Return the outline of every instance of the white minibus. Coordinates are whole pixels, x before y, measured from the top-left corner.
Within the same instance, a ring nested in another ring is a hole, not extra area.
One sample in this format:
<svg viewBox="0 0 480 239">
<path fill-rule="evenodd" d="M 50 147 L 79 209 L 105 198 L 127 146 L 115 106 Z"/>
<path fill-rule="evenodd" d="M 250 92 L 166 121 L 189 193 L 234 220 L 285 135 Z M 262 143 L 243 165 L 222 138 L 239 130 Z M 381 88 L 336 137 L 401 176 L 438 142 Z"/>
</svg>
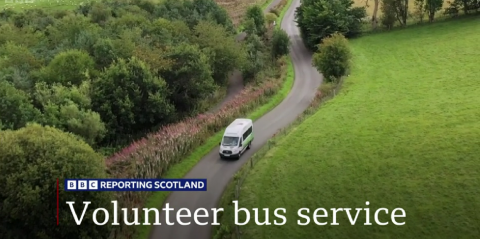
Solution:
<svg viewBox="0 0 480 239">
<path fill-rule="evenodd" d="M 253 121 L 250 119 L 245 119 L 241 118 L 233 121 L 226 129 L 223 136 L 219 149 L 219 154 L 221 158 L 235 158 L 239 159 L 246 149 L 250 149 L 251 144 L 254 138 L 253 127 Z"/>
</svg>

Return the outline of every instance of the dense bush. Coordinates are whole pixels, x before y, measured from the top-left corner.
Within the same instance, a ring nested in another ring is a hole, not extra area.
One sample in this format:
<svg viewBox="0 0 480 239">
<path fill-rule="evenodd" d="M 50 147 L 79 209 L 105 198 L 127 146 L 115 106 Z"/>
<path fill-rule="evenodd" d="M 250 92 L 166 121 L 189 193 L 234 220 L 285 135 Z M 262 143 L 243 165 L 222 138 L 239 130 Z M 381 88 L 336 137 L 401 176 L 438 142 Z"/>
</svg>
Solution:
<svg viewBox="0 0 480 239">
<path fill-rule="evenodd" d="M 84 81 L 78 86 L 74 86 L 68 87 L 64 86 L 59 83 L 51 84 L 47 84 L 44 82 L 39 82 L 35 84 L 35 89 L 32 95 L 35 104 L 43 113 L 43 118 L 38 122 L 48 125 L 70 132 L 82 137 L 85 141 L 91 145 L 96 145 L 105 136 L 106 128 L 98 113 L 91 110 L 91 100 L 89 96 L 90 88 L 90 81 Z"/>
<path fill-rule="evenodd" d="M 276 28 L 273 33 L 271 47 L 272 45 L 272 53 L 275 58 L 286 55 L 289 53 L 289 48 L 291 43 L 290 39 L 288 35 L 283 29 L 277 28 Z"/>
<path fill-rule="evenodd" d="M 301 6 L 297 8 L 295 15 L 300 31 L 302 37 L 307 47 L 312 50 L 316 50 L 315 47 L 322 39 L 338 31 L 348 37 L 354 37 L 361 33 L 362 19 L 366 17 L 366 12 L 364 7 L 353 7 L 353 0 L 340 0 L 336 1 L 324 0 L 303 0 Z"/>
<path fill-rule="evenodd" d="M 89 56 L 87 52 L 80 50 L 73 49 L 62 52 L 56 55 L 53 59 L 46 67 L 42 69 L 42 80 L 48 83 L 60 83 L 63 85 L 79 85 L 83 82 L 89 79 L 89 73 L 91 74 L 94 69 L 94 60 Z"/>
<path fill-rule="evenodd" d="M 323 39 L 322 43 L 319 45 L 318 50 L 313 56 L 312 62 L 314 67 L 318 68 L 318 71 L 322 73 L 327 82 L 331 82 L 338 79 L 346 74 L 350 67 L 351 54 L 350 49 L 348 45 L 348 41 L 341 33 L 335 33 L 330 36 Z"/>
<path fill-rule="evenodd" d="M 245 15 L 245 19 L 248 21 L 253 21 L 254 30 L 250 32 L 258 35 L 259 36 L 263 36 L 267 30 L 265 24 L 266 23 L 265 16 L 262 9 L 259 5 L 255 5 L 248 8 Z"/>
<path fill-rule="evenodd" d="M 41 112 L 37 110 L 39 109 L 34 108 L 28 95 L 24 92 L 15 88 L 14 86 L 9 83 L 5 81 L 0 81 L 0 122 L 2 122 L 2 127 L 6 129 L 15 129 L 23 127 L 29 122 L 37 120 Z"/>
<path fill-rule="evenodd" d="M 3 204 L 0 208 L 0 217 L 3 221 L 0 225 L 0 235 L 6 239 L 37 238 L 41 239 L 60 238 L 107 238 L 110 233 L 109 226 L 98 226 L 93 223 L 92 218 L 93 210 L 99 207 L 110 209 L 113 196 L 110 192 L 90 192 L 76 193 L 63 191 L 64 184 L 62 180 L 59 181 L 59 196 L 60 200 L 59 226 L 54 226 L 55 220 L 53 216 L 56 210 L 56 178 L 105 178 L 105 164 L 102 156 L 94 152 L 91 147 L 74 136 L 51 127 L 43 127 L 37 124 L 33 124 L 15 131 L 0 131 L 0 182 L 2 186 L 0 193 L 0 200 Z M 77 225 L 74 220 L 66 201 L 75 201 L 75 208 L 78 216 L 83 209 L 83 201 L 92 201 L 81 225 Z"/>
<path fill-rule="evenodd" d="M 149 68 L 141 61 L 133 57 L 127 61 L 120 59 L 112 64 L 109 68 L 104 71 L 100 77 L 93 81 L 92 88 L 92 106 L 95 111 L 99 113 L 106 123 L 110 140 L 114 140 L 116 136 L 122 135 L 123 137 L 130 135 L 136 131 L 152 127 L 162 122 L 169 120 L 169 115 L 173 112 L 173 107 L 167 98 L 168 94 L 167 84 L 164 80 L 151 74 Z"/>
</svg>

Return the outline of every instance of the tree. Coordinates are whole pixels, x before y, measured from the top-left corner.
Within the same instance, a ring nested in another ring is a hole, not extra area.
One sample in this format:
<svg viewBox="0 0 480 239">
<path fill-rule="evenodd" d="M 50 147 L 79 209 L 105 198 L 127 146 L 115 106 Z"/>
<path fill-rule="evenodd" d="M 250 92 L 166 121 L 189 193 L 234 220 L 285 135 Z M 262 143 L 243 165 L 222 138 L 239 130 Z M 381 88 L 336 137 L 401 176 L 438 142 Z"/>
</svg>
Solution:
<svg viewBox="0 0 480 239">
<path fill-rule="evenodd" d="M 1 186 L 0 199 L 2 203 L 0 210 L 0 217 L 3 221 L 0 225 L 0 233 L 3 238 L 37 238 L 41 239 L 56 238 L 62 239 L 77 238 L 107 238 L 110 234 L 110 225 L 98 226 L 91 220 L 94 209 L 101 207 L 111 210 L 110 201 L 115 196 L 110 192 L 88 192 L 76 193 L 59 190 L 60 205 L 59 226 L 52 226 L 52 218 L 46 215 L 56 211 L 56 205 L 54 201 L 56 197 L 56 178 L 59 178 L 59 189 L 64 187 L 63 178 L 103 178 L 107 176 L 105 172 L 104 158 L 95 152 L 89 145 L 70 134 L 51 127 L 43 127 L 37 124 L 32 124 L 15 131 L 9 130 L 0 132 L 0 179 Z M 66 201 L 73 201 L 78 216 L 83 209 L 82 201 L 91 201 L 81 225 L 76 224 Z M 99 220 L 104 219 L 99 215 Z"/>
<path fill-rule="evenodd" d="M 351 53 L 349 48 L 347 39 L 343 35 L 339 33 L 333 33 L 332 36 L 325 38 L 319 46 L 318 49 L 319 49 L 313 56 L 312 62 L 314 67 L 316 67 L 318 71 L 322 73 L 326 80 L 329 82 L 335 81 L 346 74 L 350 67 Z"/>
<path fill-rule="evenodd" d="M 2 124 L 5 129 L 18 129 L 25 126 L 29 122 L 33 122 L 38 121 L 41 115 L 40 111 L 35 108 L 32 103 L 28 95 L 24 92 L 15 88 L 15 87 L 6 81 L 0 80 L 0 120 Z"/>
<path fill-rule="evenodd" d="M 353 7 L 353 0 L 339 0 L 335 1 L 325 0 L 303 0 L 301 6 L 297 8 L 295 15 L 300 31 L 302 37 L 306 45 L 309 49 L 314 50 L 318 43 L 322 41 L 322 39 L 336 32 L 341 33 L 347 37 L 355 37 L 361 33 L 361 25 L 362 19 L 366 17 L 366 12 L 364 7 Z"/>
<path fill-rule="evenodd" d="M 114 46 L 112 40 L 107 38 L 108 39 L 101 39 L 94 44 L 93 49 L 93 55 L 97 64 L 98 68 L 102 69 L 109 66 L 117 57 Z"/>
<path fill-rule="evenodd" d="M 381 9 L 382 13 L 381 20 L 383 26 L 390 30 L 391 29 L 392 29 L 394 25 L 397 18 L 396 9 L 395 11 L 395 6 L 392 2 L 396 0 L 382 0 Z"/>
<path fill-rule="evenodd" d="M 379 4 L 380 0 L 374 0 L 374 8 L 371 21 L 372 23 L 372 28 L 375 29 L 377 28 L 378 19 L 377 14 L 378 16 L 378 12 Z"/>
<path fill-rule="evenodd" d="M 228 74 L 236 68 L 240 63 L 245 55 L 242 50 L 241 45 L 236 43 L 234 37 L 226 31 L 226 29 L 221 25 L 206 21 L 200 21 L 194 29 L 193 33 L 196 36 L 193 41 L 198 44 L 203 49 L 208 49 L 212 51 L 214 56 L 211 57 L 212 64 L 213 78 L 217 85 L 223 86 L 227 84 L 228 80 Z"/>
<path fill-rule="evenodd" d="M 0 80 L 3 79 L 8 81 L 12 83 L 16 88 L 24 91 L 28 93 L 32 88 L 34 83 L 32 78 L 29 73 L 32 71 L 39 69 L 42 65 L 42 61 L 38 59 L 34 55 L 27 47 L 8 41 L 0 47 Z"/>
<path fill-rule="evenodd" d="M 54 126 L 65 131 L 73 133 L 83 138 L 89 144 L 93 146 L 103 138 L 106 132 L 105 124 L 102 121 L 99 114 L 91 110 L 91 100 L 89 96 L 90 86 L 89 82 L 84 82 L 78 87 L 66 87 L 59 84 L 48 85 L 43 82 L 40 82 L 35 85 L 35 91 L 33 95 L 36 103 L 42 109 L 43 115 L 43 120 L 39 122 L 46 125 Z"/>
<path fill-rule="evenodd" d="M 273 33 L 272 42 L 271 41 L 272 47 L 272 53 L 275 58 L 282 57 L 280 56 L 287 55 L 289 52 L 289 48 L 291 43 L 288 34 L 283 30 L 279 28 L 276 28 Z"/>
<path fill-rule="evenodd" d="M 245 43 L 245 47 L 247 52 L 247 63 L 243 71 L 244 81 L 254 80 L 256 76 L 261 70 L 265 65 L 265 57 L 264 52 L 265 46 L 258 35 L 248 35 Z"/>
<path fill-rule="evenodd" d="M 11 67 L 17 67 L 22 70 L 29 70 L 41 68 L 42 62 L 36 58 L 32 52 L 26 47 L 22 45 L 15 44 L 14 42 L 8 41 L 0 47 L 0 69 Z"/>
<path fill-rule="evenodd" d="M 171 69 L 161 70 L 160 75 L 167 83 L 171 92 L 170 98 L 179 114 L 183 116 L 189 115 L 195 113 L 196 108 L 200 100 L 204 99 L 216 90 L 216 86 L 212 77 L 212 73 L 207 55 L 202 52 L 198 46 L 185 43 L 181 43 L 176 46 L 171 48 L 165 53 L 165 57 L 170 59 L 173 61 Z"/>
<path fill-rule="evenodd" d="M 109 9 L 104 3 L 94 2 L 91 9 L 89 12 L 90 17 L 91 21 L 100 24 L 104 24 L 108 19 L 111 15 L 111 9 Z"/>
<path fill-rule="evenodd" d="M 424 22 L 423 21 L 426 9 L 425 8 L 425 0 L 415 0 L 414 2 L 415 10 L 414 14 L 418 17 L 420 23 Z M 440 0 L 442 1 L 444 0 Z"/>
<path fill-rule="evenodd" d="M 266 33 L 266 28 L 265 24 L 266 24 L 265 20 L 265 16 L 261 7 L 257 5 L 253 5 L 255 6 L 251 6 L 247 9 L 244 20 L 245 19 L 246 20 L 252 19 L 254 23 L 256 32 L 257 35 L 262 36 Z"/>
<path fill-rule="evenodd" d="M 382 21 L 383 25 L 390 29 L 393 25 L 395 20 L 399 21 L 398 22 L 401 26 L 405 26 L 407 22 L 408 12 L 408 0 L 382 0 L 382 14 L 383 12 Z"/>
<path fill-rule="evenodd" d="M 219 6 L 215 1 L 211 0 L 180 1 L 172 0 L 167 0 L 160 4 L 157 8 L 155 12 L 155 17 L 165 18 L 171 20 L 182 20 L 191 28 L 197 25 L 199 21 L 204 20 L 208 20 L 214 22 L 223 26 L 231 33 L 235 33 L 235 29 L 232 22 L 227 13 L 225 9 Z"/>
<path fill-rule="evenodd" d="M 248 18 L 243 20 L 243 31 L 248 35 L 258 35 L 254 19 Z"/>
<path fill-rule="evenodd" d="M 154 44 L 158 43 L 162 45 L 174 45 L 181 42 L 189 41 L 191 36 L 191 31 L 185 22 L 177 20 L 171 21 L 163 18 L 159 18 L 153 22 L 151 27 L 148 32 L 149 35 L 152 39 Z"/>
<path fill-rule="evenodd" d="M 70 85 L 80 85 L 84 81 L 89 79 L 89 75 L 94 71 L 94 60 L 84 51 L 80 50 L 72 49 L 60 53 L 56 55 L 54 59 L 49 63 L 47 67 L 42 69 L 41 79 L 48 83 L 60 83 L 67 86 Z"/>
<path fill-rule="evenodd" d="M 425 7 L 424 7 L 428 14 L 429 19 L 430 23 L 434 21 L 435 13 L 440 10 L 442 9 L 443 4 L 443 0 L 424 0 L 425 2 Z"/>
<path fill-rule="evenodd" d="M 92 83 L 92 109 L 100 114 L 102 121 L 106 124 L 108 131 L 106 139 L 109 141 L 118 139 L 129 136 L 138 131 L 142 132 L 153 127 L 168 121 L 174 109 L 168 99 L 169 95 L 166 82 L 162 79 L 153 75 L 147 65 L 143 62 L 134 57 L 127 60 L 119 59 L 108 68 L 96 79 Z"/>
<path fill-rule="evenodd" d="M 95 44 L 96 40 L 101 38 L 100 35 L 101 27 L 94 23 L 90 22 L 89 18 L 82 15 L 69 14 L 59 20 L 55 21 L 55 25 L 48 26 L 45 32 L 47 32 L 48 44 L 50 49 L 54 49 L 60 47 L 60 49 L 67 48 L 73 48 L 91 52 L 91 47 Z"/>
</svg>

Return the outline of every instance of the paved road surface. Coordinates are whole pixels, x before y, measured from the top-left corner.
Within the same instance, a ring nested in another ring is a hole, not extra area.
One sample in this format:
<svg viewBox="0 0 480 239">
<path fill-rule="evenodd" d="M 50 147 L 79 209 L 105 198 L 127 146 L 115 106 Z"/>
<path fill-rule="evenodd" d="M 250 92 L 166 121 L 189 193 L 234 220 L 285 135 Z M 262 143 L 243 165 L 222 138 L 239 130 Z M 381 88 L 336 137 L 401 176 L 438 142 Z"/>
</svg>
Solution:
<svg viewBox="0 0 480 239">
<path fill-rule="evenodd" d="M 243 82 L 242 73 L 238 70 L 234 70 L 232 74 L 230 75 L 229 80 L 228 86 L 225 98 L 214 107 L 213 107 L 207 112 L 212 113 L 213 113 L 221 109 L 225 104 L 231 100 L 238 94 L 242 91 L 244 87 Z"/>
<path fill-rule="evenodd" d="M 300 4 L 300 0 L 294 0 L 290 8 L 286 13 L 280 26 L 290 35 L 292 41 L 291 54 L 295 69 L 295 80 L 293 88 L 287 98 L 274 109 L 261 118 L 254 122 L 255 134 L 255 139 L 250 150 L 246 151 L 240 160 L 236 161 L 228 160 L 220 160 L 218 153 L 218 146 L 214 149 L 199 162 L 184 178 L 207 178 L 207 192 L 172 192 L 166 201 L 171 208 L 175 208 L 175 210 L 170 212 L 170 221 L 175 222 L 173 226 L 166 225 L 165 220 L 165 211 L 161 210 L 160 221 L 162 225 L 154 226 L 150 236 L 153 239 L 211 239 L 211 225 L 202 226 L 195 224 L 192 217 L 192 223 L 188 226 L 183 226 L 176 223 L 176 212 L 180 208 L 188 208 L 192 213 L 199 208 L 213 208 L 217 207 L 220 198 L 229 181 L 232 177 L 251 156 L 279 130 L 295 120 L 297 116 L 305 110 L 314 96 L 317 88 L 321 82 L 321 76 L 311 65 L 311 54 L 304 46 L 301 40 L 298 28 L 294 22 L 294 14 L 295 10 Z M 274 6 L 278 0 L 271 4 Z M 212 218 L 207 219 L 211 222 Z M 204 217 L 203 220 L 208 221 Z"/>
</svg>

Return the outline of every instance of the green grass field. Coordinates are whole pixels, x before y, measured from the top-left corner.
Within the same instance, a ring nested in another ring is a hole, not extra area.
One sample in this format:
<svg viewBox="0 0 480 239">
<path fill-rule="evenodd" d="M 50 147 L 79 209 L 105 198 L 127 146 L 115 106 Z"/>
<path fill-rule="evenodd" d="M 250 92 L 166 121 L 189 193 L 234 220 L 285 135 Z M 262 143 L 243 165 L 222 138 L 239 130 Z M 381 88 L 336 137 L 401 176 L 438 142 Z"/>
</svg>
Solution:
<svg viewBox="0 0 480 239">
<path fill-rule="evenodd" d="M 256 226 L 252 215 L 249 225 L 239 227 L 243 238 L 255 239 L 260 238 L 356 238 L 395 238 L 403 239 L 426 238 L 480 238 L 480 78 L 480 21 L 476 17 L 362 37 L 351 42 L 354 53 L 354 67 L 340 94 L 328 102 L 316 113 L 279 141 L 276 147 L 260 160 L 242 186 L 239 207 L 254 208 L 270 208 L 270 226 Z M 399 218 L 407 223 L 403 226 L 394 226 L 384 211 L 380 212 L 380 220 L 390 224 L 382 227 L 374 222 L 374 211 L 382 207 L 389 209 L 402 208 L 406 211 L 406 218 Z M 329 208 L 352 208 L 352 218 L 355 218 L 355 208 L 370 208 L 370 220 L 374 225 L 365 226 L 365 211 L 361 212 L 355 225 L 351 225 L 345 212 L 337 212 L 337 226 L 332 225 L 332 212 Z M 273 226 L 274 208 L 286 208 L 287 223 L 282 226 Z M 306 226 L 297 225 L 298 216 L 297 209 L 310 207 L 310 224 Z M 327 226 L 315 225 L 312 215 L 315 208 L 327 208 L 328 218 L 318 218 L 320 222 L 328 222 Z M 241 212 L 240 223 L 246 218 Z M 266 217 L 260 216 L 261 222 Z"/>
<path fill-rule="evenodd" d="M 31 0 L 0 0 L 0 9 L 12 9 L 19 10 L 36 8 L 47 9 L 54 9 L 61 10 L 74 9 L 79 6 L 83 2 L 89 2 L 86 0 Z"/>
</svg>

